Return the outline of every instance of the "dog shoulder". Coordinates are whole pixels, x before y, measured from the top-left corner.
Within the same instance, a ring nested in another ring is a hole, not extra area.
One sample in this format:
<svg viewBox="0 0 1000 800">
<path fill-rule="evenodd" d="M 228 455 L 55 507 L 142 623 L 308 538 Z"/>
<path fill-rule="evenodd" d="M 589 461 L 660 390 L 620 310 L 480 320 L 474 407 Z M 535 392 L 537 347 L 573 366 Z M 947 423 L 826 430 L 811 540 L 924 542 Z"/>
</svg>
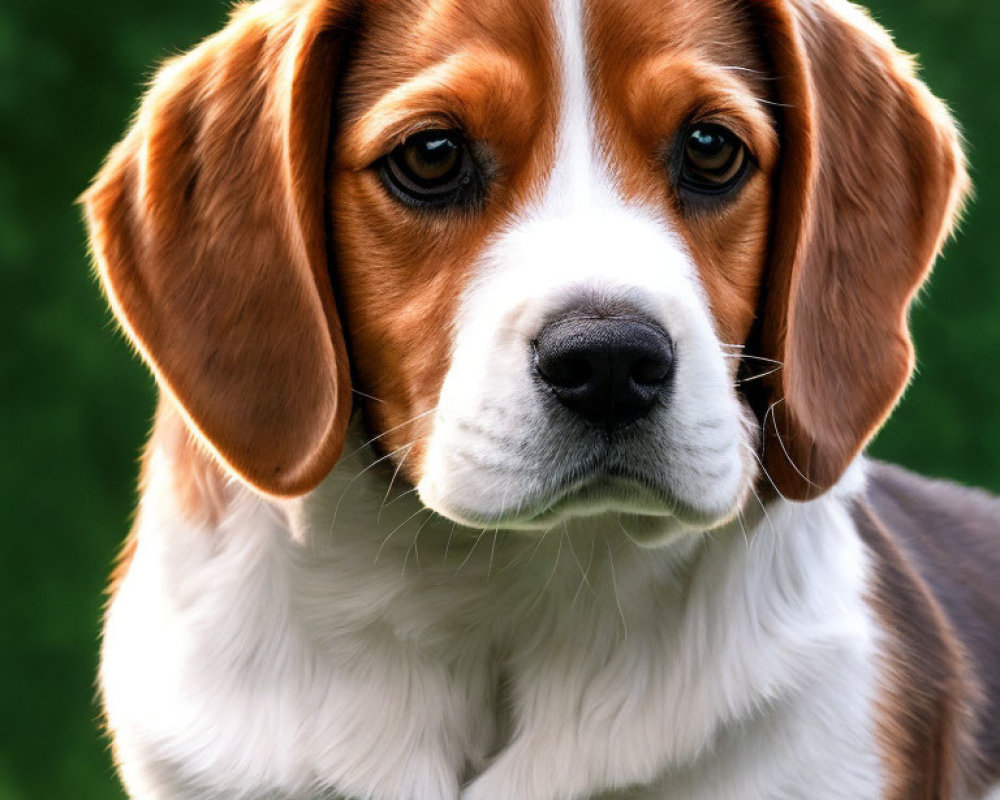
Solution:
<svg viewBox="0 0 1000 800">
<path fill-rule="evenodd" d="M 913 791 L 920 781 L 932 782 L 943 797 L 958 783 L 975 794 L 1000 778 L 1000 732 L 992 722 L 1000 717 L 1000 676 L 990 666 L 1000 662 L 1000 598 L 995 589 L 1000 571 L 1000 498 L 946 481 L 928 479 L 887 463 L 870 463 L 866 490 L 854 507 L 855 522 L 875 561 L 875 584 L 871 599 L 887 634 L 892 688 L 885 712 L 893 722 L 896 749 Z M 950 764 L 948 753 L 968 753 L 962 763 Z M 908 735 L 901 741 L 897 724 L 903 722 Z"/>
</svg>

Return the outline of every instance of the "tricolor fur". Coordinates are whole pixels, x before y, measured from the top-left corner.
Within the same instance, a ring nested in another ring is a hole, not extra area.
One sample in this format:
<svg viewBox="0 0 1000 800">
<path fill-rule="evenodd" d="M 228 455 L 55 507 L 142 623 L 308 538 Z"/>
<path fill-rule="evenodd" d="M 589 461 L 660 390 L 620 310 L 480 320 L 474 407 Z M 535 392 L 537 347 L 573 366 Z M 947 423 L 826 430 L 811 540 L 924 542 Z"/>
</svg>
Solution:
<svg viewBox="0 0 1000 800">
<path fill-rule="evenodd" d="M 112 590 L 100 678 L 118 766 L 133 798 L 451 800 L 981 800 L 1000 777 L 998 601 L 986 587 L 1000 565 L 997 500 L 919 481 L 859 456 L 902 392 L 912 368 L 907 310 L 947 235 L 967 184 L 955 126 L 877 25 L 842 0 L 267 0 L 239 9 L 225 30 L 161 70 L 133 126 L 85 197 L 97 265 L 113 309 L 160 383 L 161 401 L 145 460 L 137 524 Z M 670 387 L 641 418 L 612 432 L 574 415 L 543 384 L 533 360 L 541 330 L 563 317 L 642 320 L 672 342 Z M 411 135 L 434 129 L 459 129 L 470 144 L 483 188 L 481 203 L 447 211 L 411 208 L 390 193 L 376 166 Z M 670 154 L 680 134 L 699 119 L 736 132 L 753 162 L 742 185 L 724 202 L 696 206 L 675 189 Z M 961 573 L 944 568 L 951 546 L 966 553 Z"/>
</svg>

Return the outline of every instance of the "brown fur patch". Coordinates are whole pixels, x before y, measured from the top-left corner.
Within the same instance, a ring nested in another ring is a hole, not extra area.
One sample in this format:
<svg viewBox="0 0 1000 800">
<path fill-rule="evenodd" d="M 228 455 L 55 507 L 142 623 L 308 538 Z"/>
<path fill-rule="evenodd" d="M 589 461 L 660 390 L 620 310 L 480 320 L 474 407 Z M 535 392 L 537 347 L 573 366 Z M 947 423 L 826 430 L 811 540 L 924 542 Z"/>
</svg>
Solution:
<svg viewBox="0 0 1000 800">
<path fill-rule="evenodd" d="M 783 369 L 759 384 L 753 400 L 765 428 L 762 459 L 779 491 L 794 500 L 816 497 L 834 484 L 891 411 L 910 376 L 914 359 L 907 326 L 908 307 L 942 245 L 967 185 L 957 131 L 944 108 L 913 75 L 910 62 L 898 52 L 886 34 L 848 2 L 757 0 L 748 4 L 771 59 L 780 114 L 782 156 L 773 221 L 771 255 L 753 352 L 783 363 Z"/>
<path fill-rule="evenodd" d="M 588 4 L 588 39 L 591 45 L 594 89 L 597 97 L 601 144 L 613 160 L 622 190 L 631 199 L 658 210 L 681 234 L 697 266 L 722 342 L 743 344 L 753 322 L 766 253 L 770 202 L 770 175 L 776 164 L 779 143 L 769 110 L 766 76 L 751 25 L 726 2 L 679 2 L 667 4 L 638 0 L 596 0 Z M 722 123 L 743 139 L 759 167 L 731 202 L 702 210 L 683 206 L 673 188 L 668 161 L 677 140 L 694 121 Z"/>
<path fill-rule="evenodd" d="M 350 384 L 344 344 L 327 273 L 323 193 L 338 33 L 335 27 L 345 18 L 348 4 L 304 0 L 279 6 L 260 4 L 239 9 L 226 29 L 161 69 L 128 136 L 114 151 L 84 199 L 98 271 L 117 316 L 198 438 L 245 480 L 264 492 L 292 496 L 313 487 L 332 467 L 340 452 L 350 409 Z"/>
<path fill-rule="evenodd" d="M 524 0 L 485 0 L 475 3 L 372 4 L 364 18 L 365 34 L 357 43 L 345 68 L 330 183 L 338 294 L 349 334 L 358 389 L 377 399 L 366 404 L 369 427 L 382 434 L 378 446 L 401 460 L 403 473 L 416 483 L 424 445 L 449 363 L 458 301 L 491 234 L 538 193 L 552 164 L 555 137 L 557 89 L 552 23 L 547 6 Z M 401 141 L 407 130 L 430 126 L 464 129 L 470 140 L 484 142 L 491 177 L 484 209 L 431 212 L 407 208 L 388 195 L 370 164 Z"/>
<path fill-rule="evenodd" d="M 882 707 L 881 732 L 892 789 L 886 800 L 944 799 L 978 795 L 1000 779 L 1000 733 L 995 722 L 1000 714 L 1000 600 L 994 588 L 1000 569 L 1000 500 L 945 482 L 928 480 L 891 465 L 872 463 L 865 502 L 855 508 L 855 521 L 874 556 L 876 569 L 872 605 L 881 620 L 888 650 L 885 666 L 885 697 Z"/>
</svg>

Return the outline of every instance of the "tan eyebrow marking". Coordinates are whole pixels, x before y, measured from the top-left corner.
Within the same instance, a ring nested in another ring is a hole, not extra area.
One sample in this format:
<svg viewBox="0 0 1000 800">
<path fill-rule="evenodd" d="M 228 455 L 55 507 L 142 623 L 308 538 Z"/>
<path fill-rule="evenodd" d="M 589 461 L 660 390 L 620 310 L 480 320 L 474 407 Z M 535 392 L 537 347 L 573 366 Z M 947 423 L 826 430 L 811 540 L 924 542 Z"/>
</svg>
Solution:
<svg viewBox="0 0 1000 800">
<path fill-rule="evenodd" d="M 390 90 L 369 109 L 347 133 L 341 157 L 346 168 L 363 168 L 411 134 L 438 124 L 466 129 L 473 137 L 503 128 L 493 123 L 502 115 L 507 116 L 521 107 L 522 113 L 531 113 L 532 104 L 524 101 L 532 97 L 531 84 L 524 68 L 512 57 L 491 49 L 475 48 L 460 51 L 429 67 Z"/>
<path fill-rule="evenodd" d="M 678 96 L 684 97 L 686 112 L 699 111 L 726 122 L 745 141 L 765 169 L 770 168 L 777 157 L 779 142 L 772 115 L 767 110 L 768 101 L 756 96 L 734 69 L 702 60 L 698 56 L 662 53 L 642 60 L 634 66 L 625 82 L 626 92 L 624 107 L 636 128 L 640 129 L 669 106 L 679 109 Z"/>
</svg>

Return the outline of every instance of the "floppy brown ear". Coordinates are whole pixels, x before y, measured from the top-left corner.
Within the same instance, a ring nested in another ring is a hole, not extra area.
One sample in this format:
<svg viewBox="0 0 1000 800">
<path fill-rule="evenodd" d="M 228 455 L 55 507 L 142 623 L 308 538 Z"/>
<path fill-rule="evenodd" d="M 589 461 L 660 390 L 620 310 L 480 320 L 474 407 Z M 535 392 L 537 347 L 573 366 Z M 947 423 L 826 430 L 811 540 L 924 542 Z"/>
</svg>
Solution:
<svg viewBox="0 0 1000 800">
<path fill-rule="evenodd" d="M 780 110 L 782 153 L 773 218 L 771 253 L 755 350 L 784 366 L 762 383 L 763 391 L 751 398 L 763 424 L 762 460 L 778 491 L 790 499 L 809 500 L 831 487 L 886 419 L 908 382 L 915 361 L 907 321 L 909 305 L 941 248 L 968 185 L 958 135 L 948 112 L 913 75 L 912 66 L 881 29 L 852 4 L 838 0 L 755 0 L 753 7 L 773 65 Z"/>
<path fill-rule="evenodd" d="M 227 27 L 186 55 L 169 62 L 157 75 L 126 138 L 115 148 L 84 199 L 93 249 L 102 282 L 114 311 L 164 389 L 177 401 L 193 431 L 225 464 L 254 487 L 276 496 L 298 495 L 314 487 L 333 466 L 342 449 L 351 400 L 346 350 L 328 273 L 324 196 L 334 77 L 347 2 L 289 2 L 262 2 L 237 10 Z"/>
</svg>

